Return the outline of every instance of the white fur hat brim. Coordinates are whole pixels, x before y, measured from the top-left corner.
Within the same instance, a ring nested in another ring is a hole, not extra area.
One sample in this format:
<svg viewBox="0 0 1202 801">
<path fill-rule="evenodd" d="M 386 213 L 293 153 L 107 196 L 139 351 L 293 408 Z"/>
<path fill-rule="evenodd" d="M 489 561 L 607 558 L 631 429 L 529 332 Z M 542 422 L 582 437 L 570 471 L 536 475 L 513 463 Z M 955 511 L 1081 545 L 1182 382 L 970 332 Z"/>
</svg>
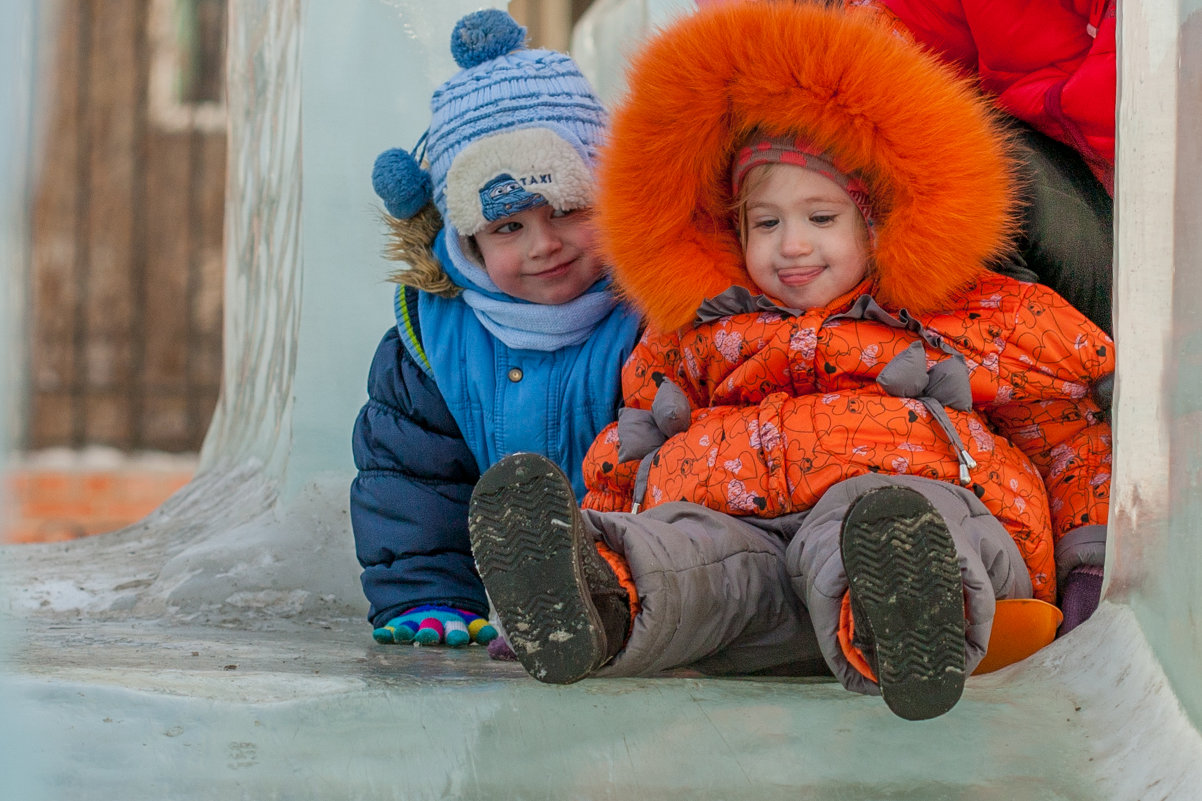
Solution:
<svg viewBox="0 0 1202 801">
<path fill-rule="evenodd" d="M 446 177 L 446 211 L 449 222 L 464 236 L 476 234 L 491 222 L 508 215 L 507 210 L 529 208 L 531 203 L 522 204 L 521 200 L 536 194 L 554 208 L 563 211 L 587 207 L 592 205 L 594 178 L 585 161 L 575 147 L 551 129 L 543 127 L 531 127 L 491 135 L 472 142 L 455 157 Z"/>
</svg>

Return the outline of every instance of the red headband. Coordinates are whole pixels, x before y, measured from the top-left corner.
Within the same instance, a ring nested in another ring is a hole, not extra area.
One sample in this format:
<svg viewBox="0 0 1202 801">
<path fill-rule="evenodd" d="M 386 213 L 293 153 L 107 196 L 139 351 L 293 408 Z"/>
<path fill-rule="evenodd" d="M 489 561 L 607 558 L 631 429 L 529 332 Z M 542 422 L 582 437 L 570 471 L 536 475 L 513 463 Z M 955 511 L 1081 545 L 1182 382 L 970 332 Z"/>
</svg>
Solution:
<svg viewBox="0 0 1202 801">
<path fill-rule="evenodd" d="M 790 164 L 815 171 L 831 180 L 846 192 L 860 211 L 870 231 L 873 226 L 872 208 L 869 195 L 863 181 L 838 169 L 830 159 L 829 155 L 821 151 L 801 137 L 763 137 L 742 148 L 735 157 L 732 167 L 732 192 L 736 196 L 748 172 L 756 166 L 779 163 Z"/>
</svg>

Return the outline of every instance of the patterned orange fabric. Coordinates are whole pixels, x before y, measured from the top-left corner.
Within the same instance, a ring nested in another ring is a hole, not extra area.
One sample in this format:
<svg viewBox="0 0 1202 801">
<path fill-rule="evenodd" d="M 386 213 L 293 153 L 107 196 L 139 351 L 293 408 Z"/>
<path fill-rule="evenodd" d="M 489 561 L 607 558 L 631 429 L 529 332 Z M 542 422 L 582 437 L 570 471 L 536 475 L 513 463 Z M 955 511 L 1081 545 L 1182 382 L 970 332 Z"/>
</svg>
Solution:
<svg viewBox="0 0 1202 801">
<path fill-rule="evenodd" d="M 879 681 L 863 652 L 854 643 L 854 634 L 855 630 L 854 619 L 851 611 L 850 594 L 845 592 L 842 598 L 840 607 L 839 626 L 836 633 L 837 640 L 842 653 L 852 667 L 863 676 L 874 683 Z"/>
<path fill-rule="evenodd" d="M 686 500 L 734 515 L 773 517 L 809 509 L 835 483 L 870 472 L 913 475 L 959 483 L 959 461 L 948 437 L 919 400 L 889 396 L 875 381 L 885 365 L 915 341 L 917 335 L 870 320 L 830 321 L 826 319 L 849 306 L 865 285 L 828 308 L 800 314 L 759 312 L 735 315 L 666 336 L 647 331 L 623 370 L 625 405 L 649 409 L 659 383 L 665 378 L 679 384 L 694 407 L 691 428 L 665 442 L 654 459 L 643 499 L 632 498 L 636 462 L 618 463 L 616 426 L 602 433 L 586 458 L 583 471 L 590 490 L 584 505 L 601 510 L 628 510 L 635 499 L 646 509 L 670 501 Z M 1021 550 L 1039 600 L 1055 601 L 1054 540 L 1076 526 L 1107 522 L 1110 479 L 1110 428 L 1089 392 L 1094 382 L 1115 369 L 1110 340 L 1050 289 L 985 273 L 959 300 L 958 311 L 924 316 L 920 321 L 966 357 L 972 391 L 972 411 L 945 410 L 975 463 L 969 487 L 1008 530 Z M 927 366 L 948 356 L 927 345 Z"/>
<path fill-rule="evenodd" d="M 627 562 L 622 556 L 598 540 L 596 547 L 598 552 L 614 572 L 621 586 L 626 590 L 628 602 L 630 609 L 630 618 L 631 628 L 641 608 L 638 592 Z"/>
</svg>

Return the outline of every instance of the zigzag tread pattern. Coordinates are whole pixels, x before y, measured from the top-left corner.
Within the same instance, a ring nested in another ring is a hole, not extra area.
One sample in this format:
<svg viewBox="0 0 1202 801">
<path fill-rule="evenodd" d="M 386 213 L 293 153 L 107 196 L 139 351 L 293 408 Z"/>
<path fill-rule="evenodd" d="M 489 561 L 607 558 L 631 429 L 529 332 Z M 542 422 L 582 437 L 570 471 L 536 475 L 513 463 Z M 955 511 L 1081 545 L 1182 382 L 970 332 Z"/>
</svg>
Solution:
<svg viewBox="0 0 1202 801">
<path fill-rule="evenodd" d="M 473 494 L 468 518 L 473 553 L 487 589 L 519 661 L 531 676 L 548 683 L 570 683 L 585 677 L 600 660 L 603 639 L 577 570 L 574 539 L 577 535 L 575 501 L 566 478 L 550 461 L 533 454 L 515 454 L 502 460 L 482 477 Z"/>
<path fill-rule="evenodd" d="M 523 562 L 541 560 L 548 551 L 547 535 L 553 532 L 552 526 L 572 523 L 569 515 L 556 514 L 554 510 L 563 509 L 568 499 L 560 497 L 549 487 L 538 487 L 534 479 L 519 487 L 505 487 L 489 492 L 477 492 L 472 498 L 472 523 L 470 527 L 474 550 L 481 568 L 491 571 L 516 569 Z M 495 547 L 480 547 L 481 541 L 487 538 L 493 541 Z"/>
<path fill-rule="evenodd" d="M 911 632 L 892 639 L 888 650 L 878 650 L 880 679 L 887 684 L 895 684 L 934 680 L 946 675 L 964 672 L 963 656 L 957 656 L 957 649 L 963 638 L 963 628 L 958 630 L 949 625 L 941 628 L 938 632 Z"/>
<path fill-rule="evenodd" d="M 875 640 L 876 668 L 883 692 L 894 711 L 906 718 L 919 719 L 942 713 L 958 699 L 965 674 L 962 588 L 954 546 L 941 517 L 922 497 L 905 489 L 884 490 L 866 503 L 850 511 L 843 532 L 843 556 L 856 607 Z"/>
<path fill-rule="evenodd" d="M 930 527 L 940 525 L 926 516 L 912 520 L 903 518 L 891 520 L 888 535 L 890 542 L 884 542 L 879 524 L 863 523 L 849 527 L 847 534 L 857 545 L 849 549 L 849 561 L 856 561 L 854 570 L 849 566 L 849 576 L 854 572 L 857 595 L 868 603 L 882 603 L 890 596 L 922 598 L 941 592 L 953 593 L 960 590 L 960 578 L 954 550 L 941 552 L 933 547 L 934 533 Z"/>
<path fill-rule="evenodd" d="M 540 593 L 526 598 L 522 608 L 510 610 L 520 615 L 522 620 L 528 624 L 528 629 L 522 633 L 525 638 L 538 642 L 548 641 L 553 634 L 561 641 L 569 638 L 579 632 L 587 630 L 587 620 L 577 619 L 570 615 L 565 615 L 565 601 L 548 593 Z"/>
</svg>

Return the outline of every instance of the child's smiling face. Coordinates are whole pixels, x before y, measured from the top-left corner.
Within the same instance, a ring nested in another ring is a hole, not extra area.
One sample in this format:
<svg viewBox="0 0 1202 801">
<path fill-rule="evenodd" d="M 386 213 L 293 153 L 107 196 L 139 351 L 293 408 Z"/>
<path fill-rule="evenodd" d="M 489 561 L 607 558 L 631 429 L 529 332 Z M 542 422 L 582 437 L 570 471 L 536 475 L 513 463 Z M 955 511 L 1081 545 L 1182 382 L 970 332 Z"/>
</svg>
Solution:
<svg viewBox="0 0 1202 801">
<path fill-rule="evenodd" d="M 499 289 L 514 297 L 540 304 L 555 305 L 565 303 L 581 295 L 601 277 L 603 265 L 593 249 L 595 235 L 590 210 L 557 211 L 546 203 L 491 222 L 474 236 L 488 276 Z"/>
<path fill-rule="evenodd" d="M 869 260 L 869 238 L 863 217 L 849 195 L 838 185 L 820 173 L 794 165 L 781 163 L 754 168 L 747 178 L 749 184 L 745 206 L 744 256 L 748 273 L 761 291 L 786 306 L 801 309 L 820 308 L 853 289 L 867 275 Z"/>
</svg>

